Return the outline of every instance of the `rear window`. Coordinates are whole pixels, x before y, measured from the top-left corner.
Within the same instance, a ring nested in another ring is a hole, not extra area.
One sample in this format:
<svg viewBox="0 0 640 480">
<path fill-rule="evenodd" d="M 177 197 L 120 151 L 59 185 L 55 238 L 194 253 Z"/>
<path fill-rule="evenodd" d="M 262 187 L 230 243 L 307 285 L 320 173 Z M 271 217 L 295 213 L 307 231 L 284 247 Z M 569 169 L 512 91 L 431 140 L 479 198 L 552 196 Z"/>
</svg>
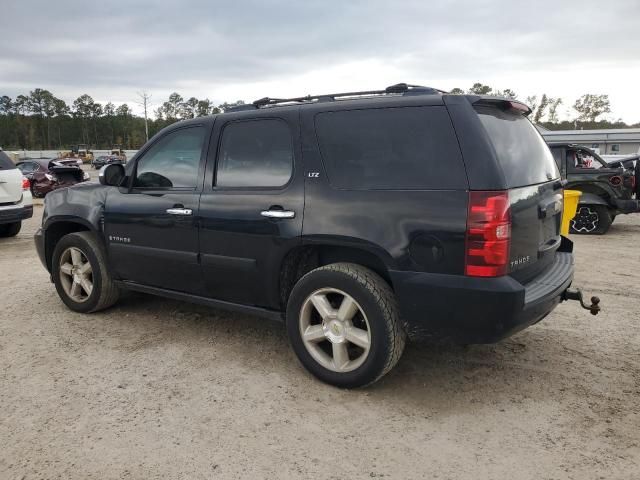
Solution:
<svg viewBox="0 0 640 480">
<path fill-rule="evenodd" d="M 483 125 L 493 145 L 505 176 L 508 188 L 510 188 L 542 183 L 559 178 L 559 172 L 554 158 L 544 140 L 530 121 L 521 114 L 490 107 L 478 106 L 476 110 Z"/>
<path fill-rule="evenodd" d="M 467 188 L 466 175 L 456 137 L 446 107 L 433 106 L 429 107 L 409 107 L 355 110 L 319 113 L 315 119 L 316 131 L 323 160 L 330 184 L 339 189 L 454 189 Z"/>
<path fill-rule="evenodd" d="M 16 168 L 16 166 L 7 154 L 2 151 L 0 151 L 0 170 L 6 170 Z"/>
</svg>

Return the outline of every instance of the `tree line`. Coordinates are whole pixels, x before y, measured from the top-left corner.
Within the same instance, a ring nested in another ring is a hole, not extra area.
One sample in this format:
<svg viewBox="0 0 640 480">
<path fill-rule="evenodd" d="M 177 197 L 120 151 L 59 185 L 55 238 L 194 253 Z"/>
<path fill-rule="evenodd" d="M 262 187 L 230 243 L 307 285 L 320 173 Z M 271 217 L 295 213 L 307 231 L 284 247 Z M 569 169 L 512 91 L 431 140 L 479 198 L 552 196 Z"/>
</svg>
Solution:
<svg viewBox="0 0 640 480">
<path fill-rule="evenodd" d="M 474 83 L 467 91 L 456 87 L 449 93 L 456 94 L 496 95 L 512 99 L 520 99 L 531 108 L 530 119 L 535 123 L 541 125 L 550 130 L 581 129 L 640 127 L 640 123 L 629 125 L 621 120 L 611 121 L 598 119 L 603 115 L 611 112 L 609 96 L 605 94 L 585 94 L 578 98 L 571 107 L 569 120 L 559 121 L 559 107 L 564 104 L 564 100 L 546 94 L 529 96 L 522 99 L 511 89 L 499 90 L 480 83 Z"/>
<path fill-rule="evenodd" d="M 145 122 L 148 126 L 149 138 L 166 126 L 177 121 L 218 113 L 238 104 L 244 104 L 243 100 L 215 105 L 210 99 L 186 98 L 174 92 L 154 110 L 155 118 L 146 119 L 142 116 L 135 115 L 127 103 L 117 106 L 110 102 L 103 104 L 97 102 L 88 94 L 81 95 L 70 104 L 59 98 L 46 89 L 36 88 L 27 95 L 19 95 L 13 99 L 6 95 L 0 96 L 0 146 L 6 150 L 17 149 L 37 150 L 66 149 L 75 144 L 84 143 L 95 149 L 107 149 L 116 144 L 121 144 L 126 149 L 137 149 L 147 140 Z M 572 105 L 573 119 L 559 121 L 559 108 L 564 104 L 562 98 L 556 98 L 544 94 L 529 96 L 522 100 L 532 108 L 531 120 L 551 130 L 582 128 L 620 128 L 630 126 L 620 120 L 612 122 L 600 119 L 603 115 L 611 112 L 608 95 L 584 94 Z M 514 99 L 519 97 L 512 89 L 497 90 L 481 83 L 475 83 L 467 91 L 456 87 L 449 93 L 460 94 L 498 95 Z M 146 100 L 150 97 L 141 95 Z"/>
<path fill-rule="evenodd" d="M 117 106 L 110 102 L 103 104 L 97 102 L 88 94 L 81 95 L 70 104 L 59 98 L 46 89 L 36 88 L 27 95 L 18 95 L 15 99 L 5 95 L 0 96 L 0 146 L 6 150 L 34 150 L 67 149 L 72 145 L 83 143 L 90 145 L 94 149 L 109 149 L 115 144 L 120 144 L 126 149 L 136 149 L 143 145 L 147 139 L 145 121 L 148 123 L 148 132 L 149 138 L 169 124 L 181 120 L 218 113 L 243 102 L 225 103 L 216 105 L 208 99 L 199 99 L 192 97 L 185 99 L 177 93 L 173 93 L 155 111 L 155 118 L 146 119 L 142 116 L 135 115 L 127 103 Z"/>
</svg>

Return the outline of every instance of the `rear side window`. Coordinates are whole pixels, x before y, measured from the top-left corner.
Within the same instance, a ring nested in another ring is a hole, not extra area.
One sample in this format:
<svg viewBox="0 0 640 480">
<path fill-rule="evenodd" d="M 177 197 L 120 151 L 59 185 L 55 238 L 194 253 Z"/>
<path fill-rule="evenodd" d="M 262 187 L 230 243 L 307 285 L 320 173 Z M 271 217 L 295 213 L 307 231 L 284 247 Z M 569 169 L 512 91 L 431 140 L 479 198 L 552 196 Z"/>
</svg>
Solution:
<svg viewBox="0 0 640 480">
<path fill-rule="evenodd" d="M 426 107 L 407 107 L 326 112 L 318 114 L 315 119 L 316 131 L 323 160 L 331 185 L 339 189 L 458 189 L 467 187 L 466 174 L 456 137 L 446 108 L 439 106 Z"/>
<path fill-rule="evenodd" d="M 19 168 L 23 174 L 28 173 L 32 173 L 38 170 L 38 166 L 36 163 L 30 162 L 25 162 L 18 165 L 17 166 L 18 170 Z"/>
<path fill-rule="evenodd" d="M 0 170 L 5 170 L 12 169 L 16 168 L 16 166 L 7 154 L 2 151 L 0 151 Z"/>
<path fill-rule="evenodd" d="M 291 132 L 285 121 L 274 119 L 253 120 L 229 123 L 223 130 L 221 145 L 217 163 L 216 185 L 220 187 L 281 187 L 287 184 L 292 174 L 293 166 L 293 146 Z"/>
<path fill-rule="evenodd" d="M 495 107 L 477 106 L 476 110 L 483 125 L 494 147 L 499 162 L 503 170 L 508 187 L 511 188 L 541 183 L 559 178 L 559 172 L 554 158 L 544 140 L 530 121 L 520 113 L 502 110 Z"/>
</svg>

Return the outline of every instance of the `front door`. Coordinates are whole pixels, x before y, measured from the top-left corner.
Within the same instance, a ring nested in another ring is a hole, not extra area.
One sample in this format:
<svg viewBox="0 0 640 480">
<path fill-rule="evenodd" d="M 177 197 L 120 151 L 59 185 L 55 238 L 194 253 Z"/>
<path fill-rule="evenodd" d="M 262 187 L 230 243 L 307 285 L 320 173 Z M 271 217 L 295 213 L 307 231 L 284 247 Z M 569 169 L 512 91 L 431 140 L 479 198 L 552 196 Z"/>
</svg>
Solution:
<svg viewBox="0 0 640 480">
<path fill-rule="evenodd" d="M 304 200 L 304 183 L 298 139 L 299 131 L 297 109 L 292 108 L 274 115 L 269 112 L 256 112 L 256 118 L 236 119 L 233 114 L 218 118 L 214 127 L 200 209 L 201 220 L 200 243 L 201 260 L 208 297 L 232 302 L 271 308 L 279 308 L 279 273 L 282 259 L 291 248 L 299 243 L 302 227 Z"/>
<path fill-rule="evenodd" d="M 128 187 L 112 191 L 108 196 L 105 208 L 105 231 L 111 266 L 120 279 L 145 285 L 196 294 L 202 292 L 202 277 L 198 259 L 198 210 L 204 172 L 204 152 L 208 137 L 209 127 L 206 122 L 201 125 L 179 127 L 166 133 L 146 149 L 137 160 Z"/>
</svg>

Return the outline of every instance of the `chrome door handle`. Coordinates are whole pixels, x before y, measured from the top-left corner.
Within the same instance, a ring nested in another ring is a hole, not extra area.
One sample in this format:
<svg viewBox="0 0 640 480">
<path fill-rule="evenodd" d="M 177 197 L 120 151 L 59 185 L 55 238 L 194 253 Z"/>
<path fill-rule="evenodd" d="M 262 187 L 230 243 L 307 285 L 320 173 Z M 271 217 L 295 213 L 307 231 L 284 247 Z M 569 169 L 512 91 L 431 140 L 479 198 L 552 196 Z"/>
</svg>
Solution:
<svg viewBox="0 0 640 480">
<path fill-rule="evenodd" d="M 265 217 L 273 218 L 286 219 L 290 219 L 295 217 L 295 212 L 287 210 L 266 210 L 261 212 L 261 215 Z"/>
<path fill-rule="evenodd" d="M 193 213 L 192 209 L 182 208 L 170 208 L 166 210 L 166 213 L 173 215 L 189 216 Z"/>
</svg>

